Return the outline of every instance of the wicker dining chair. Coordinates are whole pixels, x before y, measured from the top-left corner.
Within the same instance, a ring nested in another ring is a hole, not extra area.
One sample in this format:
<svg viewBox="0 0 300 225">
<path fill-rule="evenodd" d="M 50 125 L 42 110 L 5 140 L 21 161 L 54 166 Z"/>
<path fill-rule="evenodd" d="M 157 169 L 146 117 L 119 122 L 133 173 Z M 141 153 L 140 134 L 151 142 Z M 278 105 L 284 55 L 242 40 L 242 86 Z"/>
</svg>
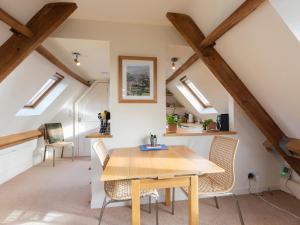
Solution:
<svg viewBox="0 0 300 225">
<path fill-rule="evenodd" d="M 45 144 L 43 161 L 47 160 L 46 159 L 46 153 L 48 149 L 49 151 L 49 147 L 52 149 L 53 153 L 53 168 L 55 165 L 55 155 L 56 149 L 61 149 L 61 158 L 63 158 L 64 148 L 66 147 L 70 147 L 72 150 L 72 161 L 74 161 L 74 146 L 73 142 L 68 142 L 64 141 L 64 137 L 62 125 L 61 123 L 48 123 L 44 125 L 45 129 L 44 136 L 45 140 Z"/>
<path fill-rule="evenodd" d="M 198 194 L 201 196 L 214 197 L 216 208 L 220 209 L 218 201 L 217 196 L 231 196 L 234 198 L 238 212 L 241 225 L 244 225 L 244 221 L 242 215 L 238 199 L 233 193 L 231 193 L 235 182 L 235 178 L 234 165 L 236 152 L 239 140 L 231 138 L 220 136 L 215 136 L 211 145 L 209 156 L 209 160 L 213 162 L 225 170 L 225 172 L 223 173 L 210 174 L 202 176 L 199 176 L 198 185 Z M 172 195 L 172 214 L 174 214 L 175 190 L 173 188 Z M 188 191 L 188 187 L 183 187 L 182 190 L 187 195 Z"/>
<path fill-rule="evenodd" d="M 101 224 L 101 222 L 106 206 L 112 203 L 121 202 L 131 201 L 132 200 L 131 189 L 131 181 L 129 180 L 119 180 L 117 181 L 105 181 L 104 184 L 104 188 L 106 196 L 105 195 L 101 210 L 100 211 L 99 221 L 99 225 Z M 102 167 L 103 172 L 109 160 L 109 155 L 107 150 L 106 147 L 102 141 L 97 141 L 93 146 L 93 148 L 99 159 Z M 146 197 L 148 197 L 149 203 L 149 213 L 151 213 L 151 197 L 155 199 L 156 203 L 156 225 L 158 225 L 158 197 L 159 197 L 158 193 L 156 189 L 152 189 L 154 190 L 141 190 L 140 196 L 141 198 Z M 107 198 L 109 198 L 108 202 Z"/>
</svg>

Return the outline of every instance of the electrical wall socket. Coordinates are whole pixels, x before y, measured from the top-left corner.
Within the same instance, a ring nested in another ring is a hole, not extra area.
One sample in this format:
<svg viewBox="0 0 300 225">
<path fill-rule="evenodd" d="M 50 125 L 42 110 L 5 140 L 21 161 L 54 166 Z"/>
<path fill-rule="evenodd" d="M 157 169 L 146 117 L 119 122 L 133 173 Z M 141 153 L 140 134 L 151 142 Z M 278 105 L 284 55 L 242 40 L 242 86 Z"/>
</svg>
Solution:
<svg viewBox="0 0 300 225">
<path fill-rule="evenodd" d="M 253 172 L 249 172 L 248 174 L 248 178 L 249 180 L 253 180 L 258 181 L 259 179 L 259 175 Z"/>
<path fill-rule="evenodd" d="M 249 173 L 248 174 L 248 179 L 250 180 L 255 179 L 255 174 L 251 172 Z"/>
<path fill-rule="evenodd" d="M 280 175 L 283 177 L 287 177 L 289 180 L 292 176 L 292 169 L 288 167 L 286 167 L 286 166 L 282 168 L 281 171 Z"/>
</svg>

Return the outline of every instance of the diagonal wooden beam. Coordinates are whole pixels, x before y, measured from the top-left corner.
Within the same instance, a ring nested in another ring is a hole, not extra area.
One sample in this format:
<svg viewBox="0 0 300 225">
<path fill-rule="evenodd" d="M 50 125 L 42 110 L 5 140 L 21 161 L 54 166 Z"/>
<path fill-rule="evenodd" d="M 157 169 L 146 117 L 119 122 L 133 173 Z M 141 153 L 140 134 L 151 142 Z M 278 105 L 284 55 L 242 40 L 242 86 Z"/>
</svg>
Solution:
<svg viewBox="0 0 300 225">
<path fill-rule="evenodd" d="M 198 55 L 199 54 L 193 54 L 190 58 L 177 69 L 166 81 L 166 84 L 170 83 L 172 81 L 178 77 L 179 75 L 185 71 L 200 58 Z"/>
<path fill-rule="evenodd" d="M 214 45 L 216 40 L 219 38 L 226 32 L 246 17 L 258 7 L 264 0 L 247 0 L 233 13 L 222 23 L 212 32 L 205 38 L 203 40 L 200 44 L 200 49 L 204 49 L 209 46 Z M 177 78 L 180 74 L 186 70 L 195 62 L 199 59 L 199 55 L 195 54 L 192 56 L 177 70 L 166 80 L 166 84 L 170 83 L 173 80 Z"/>
<path fill-rule="evenodd" d="M 286 136 L 280 128 L 262 106 L 245 85 L 225 61 L 212 46 L 208 47 L 203 50 L 200 46 L 201 42 L 205 39 L 205 37 L 199 28 L 189 15 L 174 13 L 167 13 L 168 18 L 178 31 L 190 45 L 214 75 L 221 83 L 245 112 L 248 116 L 273 145 L 278 152 L 292 167 L 300 175 L 300 162 L 286 154 L 281 145 L 286 139 Z"/>
<path fill-rule="evenodd" d="M 290 138 L 289 137 L 287 144 L 286 143 L 286 148 L 294 154 L 300 155 L 300 139 Z M 263 144 L 265 148 L 269 151 L 273 150 L 273 146 L 267 139 Z"/>
<path fill-rule="evenodd" d="M 300 155 L 300 139 L 298 139 L 292 138 L 294 139 L 290 139 L 286 146 L 288 150 L 289 150 L 296 154 Z"/>
<path fill-rule="evenodd" d="M 63 63 L 51 53 L 51 52 L 41 45 L 36 50 L 38 53 L 47 59 L 56 66 L 70 76 L 83 84 L 89 87 L 90 85 L 90 83 L 74 72 L 70 69 Z"/>
<path fill-rule="evenodd" d="M 0 83 L 34 50 L 59 26 L 76 10 L 77 6 L 75 3 L 49 3 L 44 6 L 26 25 L 33 33 L 33 37 L 29 38 L 19 35 L 13 34 L 0 48 Z"/>
<path fill-rule="evenodd" d="M 225 33 L 232 28 L 250 14 L 263 2 L 266 0 L 247 0 L 236 10 L 225 20 L 214 30 L 203 40 L 200 46 L 200 49 L 203 49 L 209 46 L 214 45 L 215 41 L 218 39 Z"/>
<path fill-rule="evenodd" d="M 7 24 L 9 26 L 14 30 L 26 36 L 27 37 L 31 37 L 33 34 L 29 28 L 28 28 L 16 19 L 10 15 L 5 11 L 1 8 L 0 9 L 0 20 Z"/>
<path fill-rule="evenodd" d="M 281 139 L 284 135 L 280 128 L 278 127 L 272 119 L 265 111 L 259 103 L 250 92 L 246 86 L 242 82 L 230 67 L 224 60 L 217 52 L 213 47 L 208 48 L 204 57 L 201 47 L 200 49 L 200 43 L 206 38 L 201 31 L 192 19 L 188 16 L 184 14 L 172 13 L 168 13 L 167 16 L 168 18 L 176 28 L 177 30 L 185 39 L 208 67 L 224 86 L 227 90 L 244 109 L 249 115 L 268 136 L 272 139 L 271 143 L 276 142 Z M 209 54 L 206 53 L 209 49 Z"/>
</svg>

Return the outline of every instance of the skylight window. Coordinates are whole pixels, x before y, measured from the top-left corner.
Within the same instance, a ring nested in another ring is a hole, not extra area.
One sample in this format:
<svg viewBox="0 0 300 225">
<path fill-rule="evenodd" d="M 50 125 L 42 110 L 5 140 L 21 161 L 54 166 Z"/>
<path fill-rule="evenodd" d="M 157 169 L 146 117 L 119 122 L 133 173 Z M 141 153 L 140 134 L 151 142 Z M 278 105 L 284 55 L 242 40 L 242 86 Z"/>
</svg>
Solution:
<svg viewBox="0 0 300 225">
<path fill-rule="evenodd" d="M 181 78 L 180 80 L 182 83 L 196 99 L 202 106 L 204 108 L 208 108 L 212 107 L 210 103 L 206 98 L 194 84 L 194 83 L 185 76 L 186 77 Z"/>
<path fill-rule="evenodd" d="M 59 82 L 65 78 L 61 75 L 57 73 L 56 74 L 49 78 L 44 84 L 34 95 L 25 105 L 24 108 L 34 108 L 44 99 Z"/>
</svg>

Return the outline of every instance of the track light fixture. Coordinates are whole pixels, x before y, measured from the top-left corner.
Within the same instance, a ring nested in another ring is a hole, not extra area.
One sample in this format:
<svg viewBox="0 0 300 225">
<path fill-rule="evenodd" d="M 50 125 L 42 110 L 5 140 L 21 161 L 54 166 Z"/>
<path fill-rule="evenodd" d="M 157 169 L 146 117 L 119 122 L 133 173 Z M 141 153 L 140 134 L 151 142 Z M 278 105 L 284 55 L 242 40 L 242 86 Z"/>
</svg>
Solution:
<svg viewBox="0 0 300 225">
<path fill-rule="evenodd" d="M 172 69 L 175 70 L 176 68 L 175 64 L 178 60 L 178 58 L 176 57 L 172 57 L 174 58 L 171 58 L 172 65 Z"/>
<path fill-rule="evenodd" d="M 80 67 L 80 63 L 79 59 L 78 59 L 81 54 L 78 52 L 74 52 L 72 53 L 74 57 L 74 61 L 78 67 L 79 65 Z"/>
</svg>

